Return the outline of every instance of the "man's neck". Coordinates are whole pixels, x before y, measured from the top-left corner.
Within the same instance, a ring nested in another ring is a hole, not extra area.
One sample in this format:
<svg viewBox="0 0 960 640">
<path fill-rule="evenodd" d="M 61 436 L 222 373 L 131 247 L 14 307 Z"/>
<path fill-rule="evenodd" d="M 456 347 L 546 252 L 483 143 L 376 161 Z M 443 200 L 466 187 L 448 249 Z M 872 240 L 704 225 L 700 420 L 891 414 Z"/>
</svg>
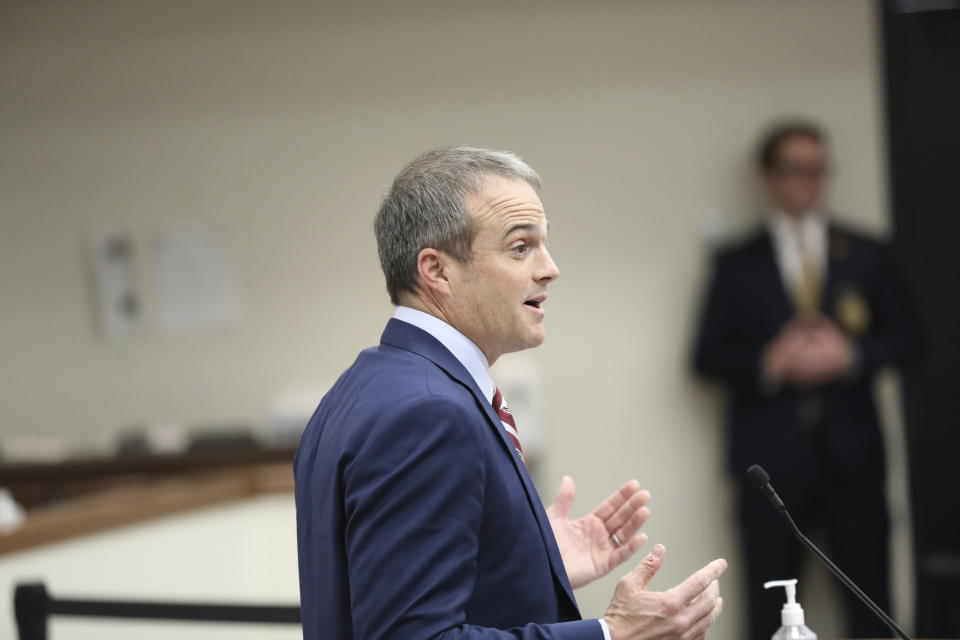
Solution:
<svg viewBox="0 0 960 640">
<path fill-rule="evenodd" d="M 462 329 L 458 325 L 441 307 L 430 300 L 426 300 L 420 297 L 409 296 L 400 300 L 400 305 L 408 307 L 435 317 L 458 331 L 466 337 L 480 349 L 486 359 L 488 366 L 492 366 L 499 356 L 490 353 L 471 335 Z"/>
<path fill-rule="evenodd" d="M 411 308 L 433 316 L 452 326 L 453 326 L 439 308 L 416 297 L 406 297 L 401 299 L 398 306 L 403 306 Z"/>
<path fill-rule="evenodd" d="M 790 220 L 796 222 L 806 221 L 806 220 L 823 218 L 822 207 L 816 206 L 801 210 L 787 208 L 780 206 L 774 206 L 773 211 L 775 216 Z"/>
</svg>

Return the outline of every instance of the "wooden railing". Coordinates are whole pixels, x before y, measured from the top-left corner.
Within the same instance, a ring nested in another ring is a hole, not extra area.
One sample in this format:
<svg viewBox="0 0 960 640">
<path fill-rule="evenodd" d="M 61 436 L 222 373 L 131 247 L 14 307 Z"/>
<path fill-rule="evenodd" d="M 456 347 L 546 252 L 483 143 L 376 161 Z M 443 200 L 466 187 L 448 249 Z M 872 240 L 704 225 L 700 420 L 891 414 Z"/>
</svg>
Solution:
<svg viewBox="0 0 960 640">
<path fill-rule="evenodd" d="M 235 464 L 213 471 L 194 471 L 159 480 L 139 480 L 126 486 L 118 486 L 53 505 L 28 509 L 26 521 L 13 532 L 0 536 L 0 556 L 43 545 L 187 510 L 250 497 L 266 493 L 289 492 L 293 489 L 292 465 L 288 462 L 265 464 Z"/>
<path fill-rule="evenodd" d="M 295 447 L 266 447 L 250 444 L 242 447 L 225 447 L 189 451 L 179 454 L 105 456 L 63 461 L 58 463 L 30 463 L 0 464 L 0 486 L 10 490 L 15 500 L 27 509 L 72 500 L 78 497 L 121 486 L 146 483 L 189 474 L 275 463 L 291 463 L 295 452 Z"/>
</svg>

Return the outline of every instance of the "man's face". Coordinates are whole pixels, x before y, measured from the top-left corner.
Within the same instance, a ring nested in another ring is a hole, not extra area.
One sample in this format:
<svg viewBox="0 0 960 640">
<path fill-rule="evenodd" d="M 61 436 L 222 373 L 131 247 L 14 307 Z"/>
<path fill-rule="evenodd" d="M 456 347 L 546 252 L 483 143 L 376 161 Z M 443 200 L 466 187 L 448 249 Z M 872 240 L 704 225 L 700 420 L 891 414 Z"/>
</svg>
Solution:
<svg viewBox="0 0 960 640">
<path fill-rule="evenodd" d="M 791 215 L 801 215 L 820 205 L 824 197 L 828 167 L 826 153 L 822 144 L 807 136 L 796 135 L 783 139 L 778 146 L 776 165 L 762 174 L 773 204 Z"/>
<path fill-rule="evenodd" d="M 547 284 L 558 277 L 559 272 L 546 247 L 548 227 L 542 204 L 535 190 L 525 182 L 490 176 L 484 179 L 483 189 L 465 202 L 476 232 L 472 250 L 472 261 L 466 264 L 451 263 L 448 273 L 450 292 L 445 313 L 449 322 L 473 341 L 484 353 L 491 364 L 502 354 L 537 346 L 544 341 L 544 306 Z"/>
</svg>

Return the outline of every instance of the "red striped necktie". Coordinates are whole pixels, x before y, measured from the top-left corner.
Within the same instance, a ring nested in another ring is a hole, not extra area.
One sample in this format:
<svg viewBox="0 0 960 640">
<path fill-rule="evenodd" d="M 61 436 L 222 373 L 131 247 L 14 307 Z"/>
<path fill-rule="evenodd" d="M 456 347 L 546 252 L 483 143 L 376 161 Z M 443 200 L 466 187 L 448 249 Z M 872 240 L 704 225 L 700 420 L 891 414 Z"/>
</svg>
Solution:
<svg viewBox="0 0 960 640">
<path fill-rule="evenodd" d="M 522 447 L 514 418 L 508 406 L 499 389 L 495 389 L 495 391 L 492 402 L 494 408 L 498 415 L 509 438 L 513 444 L 521 459 L 525 462 Z"/>
</svg>

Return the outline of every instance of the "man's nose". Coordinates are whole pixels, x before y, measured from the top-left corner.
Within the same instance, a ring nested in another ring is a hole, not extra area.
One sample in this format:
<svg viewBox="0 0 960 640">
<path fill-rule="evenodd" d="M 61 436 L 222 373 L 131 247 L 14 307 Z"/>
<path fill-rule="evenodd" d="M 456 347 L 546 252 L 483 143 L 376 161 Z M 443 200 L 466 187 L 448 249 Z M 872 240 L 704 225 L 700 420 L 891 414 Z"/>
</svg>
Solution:
<svg viewBox="0 0 960 640">
<path fill-rule="evenodd" d="M 543 282 L 549 282 L 558 278 L 560 273 L 557 265 L 552 258 L 548 250 L 544 247 L 543 254 L 543 260 L 538 270 L 536 280 Z"/>
</svg>

